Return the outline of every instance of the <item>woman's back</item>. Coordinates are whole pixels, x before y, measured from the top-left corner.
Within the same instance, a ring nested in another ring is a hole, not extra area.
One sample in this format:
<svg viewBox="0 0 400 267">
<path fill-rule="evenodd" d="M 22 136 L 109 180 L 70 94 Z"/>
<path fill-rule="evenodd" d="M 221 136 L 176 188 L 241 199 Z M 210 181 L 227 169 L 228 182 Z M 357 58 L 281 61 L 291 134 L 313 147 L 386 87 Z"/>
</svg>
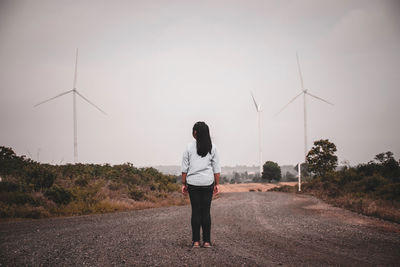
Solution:
<svg viewBox="0 0 400 267">
<path fill-rule="evenodd" d="M 212 146 L 211 153 L 207 153 L 207 155 L 203 157 L 198 154 L 197 151 L 196 140 L 188 144 L 185 150 L 183 155 L 182 166 L 182 172 L 187 173 L 187 180 L 188 184 L 197 185 L 199 186 L 210 185 L 214 182 L 214 173 L 219 173 L 220 171 L 219 159 L 217 149 L 213 143 Z"/>
</svg>

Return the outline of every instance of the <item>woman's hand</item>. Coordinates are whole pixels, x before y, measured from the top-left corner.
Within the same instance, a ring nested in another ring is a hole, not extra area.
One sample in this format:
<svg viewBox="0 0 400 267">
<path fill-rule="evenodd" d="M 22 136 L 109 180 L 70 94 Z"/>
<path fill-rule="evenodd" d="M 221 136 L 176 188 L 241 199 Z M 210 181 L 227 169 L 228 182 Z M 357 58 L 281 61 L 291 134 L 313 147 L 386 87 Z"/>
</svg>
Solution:
<svg viewBox="0 0 400 267">
<path fill-rule="evenodd" d="M 182 194 L 186 196 L 188 192 L 187 187 L 187 185 L 182 184 L 182 189 L 181 190 Z"/>
<path fill-rule="evenodd" d="M 219 184 L 218 184 L 214 185 L 214 187 L 213 194 L 216 195 L 220 192 L 219 189 Z"/>
</svg>

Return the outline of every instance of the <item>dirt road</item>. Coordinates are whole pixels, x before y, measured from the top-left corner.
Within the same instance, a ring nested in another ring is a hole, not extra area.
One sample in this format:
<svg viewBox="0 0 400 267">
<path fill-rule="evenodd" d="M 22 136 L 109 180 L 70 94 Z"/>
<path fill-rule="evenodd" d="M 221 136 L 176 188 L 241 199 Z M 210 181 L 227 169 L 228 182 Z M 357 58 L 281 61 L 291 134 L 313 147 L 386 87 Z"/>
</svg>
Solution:
<svg viewBox="0 0 400 267">
<path fill-rule="evenodd" d="M 270 192 L 248 192 L 246 193 L 224 193 L 212 203 L 212 238 L 215 246 L 210 249 L 191 249 L 190 206 L 162 208 L 100 215 L 0 223 L 0 262 L 2 266 L 40 265 L 53 266 L 85 266 L 141 266 L 145 265 L 160 266 L 271 266 L 279 265 L 288 266 L 311 265 L 315 266 L 336 265 L 353 266 L 400 265 L 400 225 L 381 221 L 329 206 L 310 196 Z"/>
</svg>

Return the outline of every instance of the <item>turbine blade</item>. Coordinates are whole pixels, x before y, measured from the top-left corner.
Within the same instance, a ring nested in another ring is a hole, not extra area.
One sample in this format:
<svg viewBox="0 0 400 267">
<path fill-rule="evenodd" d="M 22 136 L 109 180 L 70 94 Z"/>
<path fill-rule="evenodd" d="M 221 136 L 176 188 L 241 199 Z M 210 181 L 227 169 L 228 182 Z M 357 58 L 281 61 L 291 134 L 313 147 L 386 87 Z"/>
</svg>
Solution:
<svg viewBox="0 0 400 267">
<path fill-rule="evenodd" d="M 309 93 L 310 92 L 304 92 L 309 95 L 310 95 L 310 96 L 322 101 L 327 103 L 331 105 L 335 105 L 332 103 L 331 103 L 328 101 L 314 95 Z"/>
<path fill-rule="evenodd" d="M 43 101 L 33 106 L 36 107 L 47 102 L 59 97 L 60 97 L 69 93 L 73 91 L 74 90 L 70 90 L 65 92 L 64 92 L 58 95 L 56 95 L 56 96 L 49 99 Z"/>
<path fill-rule="evenodd" d="M 105 115 L 107 115 L 107 113 L 106 113 L 101 109 L 93 103 L 90 101 L 80 93 L 79 92 L 75 90 L 76 93 L 82 98 L 97 109 Z"/>
<path fill-rule="evenodd" d="M 255 105 L 256 111 L 259 112 L 259 107 L 256 101 L 252 92 L 251 93 L 251 94 L 253 101 Z"/>
<path fill-rule="evenodd" d="M 296 99 L 304 93 L 302 91 L 301 93 L 297 95 L 290 101 L 289 100 L 289 104 L 288 102 L 278 113 L 277 112 L 275 116 L 279 114 L 289 105 Z"/>
<path fill-rule="evenodd" d="M 298 70 L 300 78 L 301 84 L 301 88 L 304 92 L 305 89 L 304 88 L 303 79 L 301 71 L 301 67 L 300 66 L 298 53 L 296 51 L 296 56 L 297 60 Z"/>
<path fill-rule="evenodd" d="M 76 89 L 77 77 L 77 73 L 78 57 L 78 48 L 76 48 L 76 54 L 75 69 L 74 76 L 73 89 Z"/>
</svg>

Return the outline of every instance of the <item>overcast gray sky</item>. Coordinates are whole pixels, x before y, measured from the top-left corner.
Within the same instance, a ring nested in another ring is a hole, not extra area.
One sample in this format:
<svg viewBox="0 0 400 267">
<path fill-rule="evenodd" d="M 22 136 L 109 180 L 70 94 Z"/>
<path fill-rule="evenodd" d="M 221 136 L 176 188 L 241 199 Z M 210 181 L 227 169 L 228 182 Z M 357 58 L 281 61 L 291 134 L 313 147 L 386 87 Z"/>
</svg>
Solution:
<svg viewBox="0 0 400 267">
<path fill-rule="evenodd" d="M 73 137 L 72 94 L 66 95 L 35 108 L 35 104 L 72 88 L 75 56 L 75 49 L 79 48 L 78 80 L 77 87 L 80 92 L 107 112 L 107 117 L 81 99 L 77 100 L 78 118 L 78 146 L 80 162 L 113 163 L 132 162 L 136 166 L 179 164 L 185 144 L 192 140 L 191 130 L 194 123 L 200 119 L 209 125 L 212 137 L 220 152 L 222 165 L 258 164 L 257 114 L 250 95 L 251 90 L 263 108 L 262 118 L 263 160 L 271 160 L 283 164 L 294 164 L 303 158 L 303 103 L 300 97 L 279 115 L 274 115 L 301 90 L 296 61 L 296 50 L 299 54 L 305 86 L 311 93 L 333 102 L 334 107 L 308 97 L 309 149 L 315 140 L 327 138 L 337 144 L 339 161 L 349 160 L 352 165 L 370 160 L 378 153 L 390 150 L 400 157 L 399 101 L 400 97 L 400 1 L 394 1 L 156 1 L 86 1 L 0 0 L 0 145 L 10 146 L 19 154 L 31 154 L 34 160 L 57 163 L 73 162 Z"/>
</svg>

